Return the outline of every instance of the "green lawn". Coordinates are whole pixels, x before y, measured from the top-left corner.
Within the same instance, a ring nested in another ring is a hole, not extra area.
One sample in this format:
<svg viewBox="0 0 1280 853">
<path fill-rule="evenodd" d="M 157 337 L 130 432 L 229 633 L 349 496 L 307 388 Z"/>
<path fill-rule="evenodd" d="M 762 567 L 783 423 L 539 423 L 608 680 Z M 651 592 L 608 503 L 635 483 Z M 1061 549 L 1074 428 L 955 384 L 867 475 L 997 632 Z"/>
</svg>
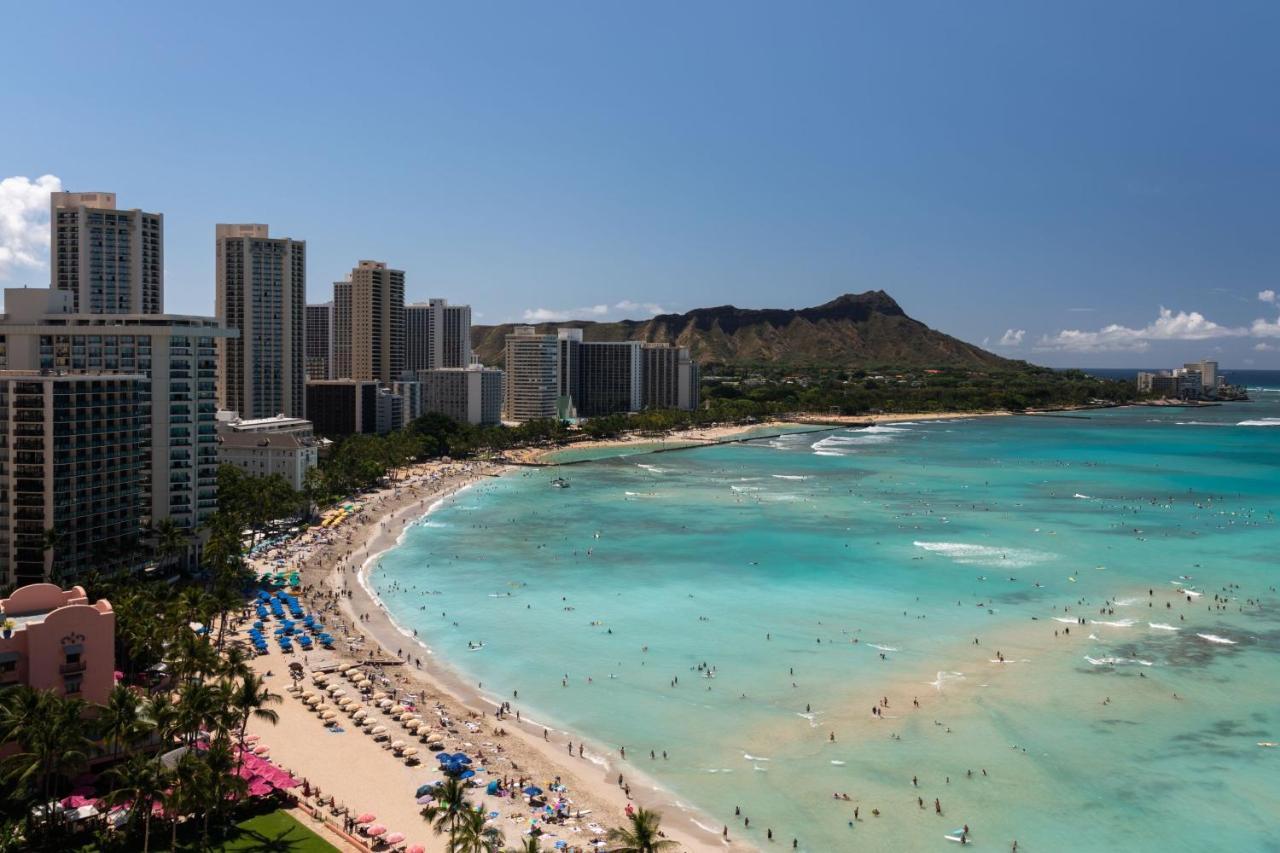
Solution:
<svg viewBox="0 0 1280 853">
<path fill-rule="evenodd" d="M 338 853 L 338 848 L 332 845 L 284 811 L 276 811 L 254 817 L 237 824 L 236 834 L 214 850 L 223 851 L 286 851 L 290 853 Z"/>
</svg>

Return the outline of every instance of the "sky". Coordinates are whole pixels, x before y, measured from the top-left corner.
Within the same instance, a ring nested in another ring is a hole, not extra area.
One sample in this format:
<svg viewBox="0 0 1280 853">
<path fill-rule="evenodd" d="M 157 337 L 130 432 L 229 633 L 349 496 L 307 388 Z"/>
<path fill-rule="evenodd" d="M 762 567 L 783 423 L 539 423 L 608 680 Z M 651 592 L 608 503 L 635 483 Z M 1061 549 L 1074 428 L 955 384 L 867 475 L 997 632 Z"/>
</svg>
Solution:
<svg viewBox="0 0 1280 853">
<path fill-rule="evenodd" d="M 1273 2 L 799 3 L 237 3 L 5 4 L 0 75 L 0 286 L 47 286 L 49 190 L 114 191 L 121 205 L 165 214 L 167 311 L 213 314 L 215 222 L 268 222 L 274 235 L 307 240 L 309 297 L 320 302 L 359 259 L 378 259 L 405 270 L 410 301 L 437 296 L 473 305 L 475 322 L 634 318 L 707 306 L 805 307 L 851 292 L 884 289 L 920 321 L 1005 355 L 1054 366 L 1173 366 L 1206 356 L 1231 367 L 1280 368 L 1280 108 L 1280 4 Z"/>
</svg>

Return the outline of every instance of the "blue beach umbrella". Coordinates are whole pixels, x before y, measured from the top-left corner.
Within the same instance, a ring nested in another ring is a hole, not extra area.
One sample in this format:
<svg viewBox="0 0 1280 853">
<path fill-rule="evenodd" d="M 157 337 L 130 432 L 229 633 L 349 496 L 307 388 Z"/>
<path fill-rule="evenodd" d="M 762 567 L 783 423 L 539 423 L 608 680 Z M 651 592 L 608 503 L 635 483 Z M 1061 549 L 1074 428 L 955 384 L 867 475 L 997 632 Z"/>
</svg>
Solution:
<svg viewBox="0 0 1280 853">
<path fill-rule="evenodd" d="M 543 789 L 533 785 L 530 785 L 523 790 L 523 793 L 529 796 L 537 796 L 543 794 Z"/>
</svg>

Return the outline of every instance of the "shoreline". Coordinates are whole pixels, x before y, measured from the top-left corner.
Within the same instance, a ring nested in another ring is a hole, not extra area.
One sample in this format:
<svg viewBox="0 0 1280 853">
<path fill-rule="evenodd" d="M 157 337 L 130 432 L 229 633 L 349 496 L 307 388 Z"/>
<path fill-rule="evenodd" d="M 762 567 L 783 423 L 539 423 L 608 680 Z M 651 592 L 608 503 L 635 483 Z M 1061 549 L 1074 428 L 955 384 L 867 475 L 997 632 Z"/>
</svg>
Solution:
<svg viewBox="0 0 1280 853">
<path fill-rule="evenodd" d="M 625 824 L 624 810 L 628 802 L 663 811 L 665 835 L 691 852 L 757 849 L 734 838 L 727 844 L 718 832 L 705 828 L 710 819 L 679 801 L 674 794 L 598 748 L 588 748 L 583 758 L 564 759 L 563 738 L 582 744 L 582 738 L 549 720 L 537 722 L 505 716 L 497 723 L 493 713 L 499 701 L 468 683 L 449 661 L 444 661 L 423 641 L 398 624 L 372 588 L 369 580 L 380 556 L 399 545 L 411 527 L 450 500 L 488 479 L 516 469 L 512 466 L 486 462 L 432 463 L 415 466 L 403 481 L 357 499 L 362 505 L 352 522 L 322 543 L 306 543 L 312 549 L 298 562 L 303 581 L 302 598 L 314 609 L 342 613 L 344 634 L 366 640 L 361 649 L 340 648 L 329 654 L 349 665 L 376 659 L 385 664 L 396 688 L 421 695 L 423 708 L 440 701 L 454 718 L 477 722 L 485 728 L 477 737 L 491 737 L 512 768 L 493 769 L 494 774 L 514 773 L 537 779 L 560 777 L 570 790 L 577 810 L 590 810 L 593 821 L 609 827 Z M 354 808 L 380 811 L 388 797 L 407 795 L 384 790 L 364 794 L 366 802 L 335 790 L 332 782 L 325 789 Z M 445 837 L 432 835 L 420 817 L 415 826 L 393 827 L 416 837 L 427 836 L 427 850 L 443 849 Z M 294 759 L 295 771 L 300 776 L 316 776 L 314 762 Z M 423 491 L 414 487 L 414 479 L 425 473 L 439 474 Z M 278 730 L 263 727 L 258 731 L 272 744 L 281 739 Z M 630 799 L 615 782 L 618 773 L 624 774 L 632 790 Z M 414 643 L 425 652 L 416 667 L 413 661 Z M 553 737 L 546 741 L 538 734 L 544 723 Z M 264 571 L 270 563 L 262 558 L 254 569 Z M 274 652 L 257 660 L 268 663 L 277 656 Z M 417 807 L 409 796 L 406 801 L 416 815 Z M 366 756 L 377 753 L 371 743 Z M 501 726 L 502 734 L 493 731 L 495 723 Z"/>
<path fill-rule="evenodd" d="M 714 829 L 696 819 L 706 815 L 678 802 L 674 793 L 627 765 L 616 764 L 596 746 L 587 749 L 584 758 L 565 764 L 562 752 L 546 748 L 555 744 L 538 738 L 538 729 L 545 729 L 582 745 L 582 736 L 559 725 L 549 711 L 547 720 L 537 720 L 523 715 L 519 721 L 504 716 L 503 725 L 509 736 L 518 735 L 561 774 L 583 770 L 600 776 L 594 785 L 589 778 L 568 786 L 577 793 L 586 790 L 596 817 L 607 811 L 610 824 L 623 825 L 627 802 L 663 812 L 663 831 L 686 850 L 695 851 L 756 849 L 739 844 L 726 844 Z M 429 658 L 422 669 L 406 670 L 469 709 L 486 715 L 503 701 L 479 686 L 472 686 L 451 663 L 440 658 L 426 642 L 397 622 L 370 584 L 372 575 L 381 556 L 401 545 L 412 524 L 406 524 L 391 538 L 393 530 L 383 531 L 366 545 L 366 556 L 355 570 L 357 584 L 343 604 L 353 619 L 360 604 L 367 605 L 366 615 L 378 614 L 361 625 L 388 656 L 395 656 L 390 648 L 392 638 L 419 646 Z M 479 477 L 440 494 L 424 509 L 418 504 L 414 523 L 420 522 L 454 498 L 483 481 Z M 616 773 L 636 783 L 627 797 L 612 780 Z M 331 583 L 342 583 L 342 574 L 336 566 L 329 577 Z M 402 510 L 379 519 L 379 524 L 410 513 Z M 515 470 L 513 466 L 502 466 L 502 474 Z M 427 672 L 430 664 L 436 665 L 434 671 Z"/>
</svg>

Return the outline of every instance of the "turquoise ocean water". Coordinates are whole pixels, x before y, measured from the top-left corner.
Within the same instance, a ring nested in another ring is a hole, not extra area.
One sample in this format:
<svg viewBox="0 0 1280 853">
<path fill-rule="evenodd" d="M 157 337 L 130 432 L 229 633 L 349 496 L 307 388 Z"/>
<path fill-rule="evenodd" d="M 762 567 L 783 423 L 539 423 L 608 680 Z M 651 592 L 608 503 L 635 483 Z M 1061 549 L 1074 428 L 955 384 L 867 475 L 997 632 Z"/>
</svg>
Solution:
<svg viewBox="0 0 1280 853">
<path fill-rule="evenodd" d="M 645 776 L 705 815 L 702 822 L 764 846 L 771 827 L 778 847 L 808 850 L 927 850 L 949 846 L 943 835 L 967 823 L 974 843 L 987 849 L 1135 851 L 1280 850 L 1280 750 L 1257 745 L 1280 737 L 1280 392 L 1258 392 L 1255 402 L 1194 410 L 1123 409 L 1089 413 L 1088 419 L 1012 417 L 945 421 L 799 435 L 661 454 L 621 455 L 549 471 L 516 473 L 461 492 L 409 531 L 400 547 L 384 555 L 370 582 L 402 625 L 416 630 L 441 661 L 533 718 L 586 735 L 620 772 Z M 548 486 L 556 472 L 572 482 L 568 490 Z M 881 718 L 870 711 L 883 696 L 890 701 Z"/>
</svg>

